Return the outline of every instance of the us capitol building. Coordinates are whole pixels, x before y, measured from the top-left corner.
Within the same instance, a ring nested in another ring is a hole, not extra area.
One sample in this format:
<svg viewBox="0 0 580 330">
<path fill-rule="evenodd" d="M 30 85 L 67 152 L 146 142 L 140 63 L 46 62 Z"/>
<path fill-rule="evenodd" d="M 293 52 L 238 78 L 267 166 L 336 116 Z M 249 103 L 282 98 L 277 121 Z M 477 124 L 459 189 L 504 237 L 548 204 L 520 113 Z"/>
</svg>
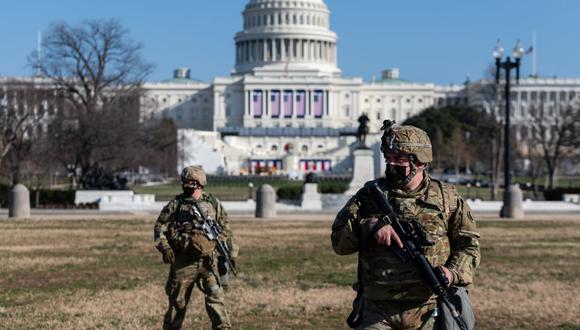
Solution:
<svg viewBox="0 0 580 330">
<path fill-rule="evenodd" d="M 268 172 L 299 177 L 308 172 L 347 173 L 352 169 L 352 153 L 358 145 L 354 133 L 359 124 L 357 120 L 362 114 L 368 115 L 370 132 L 366 144 L 374 153 L 376 176 L 385 171 L 379 148 L 381 123 L 386 119 L 394 119 L 399 123 L 431 106 L 456 105 L 468 103 L 465 85 L 437 86 L 431 83 L 414 83 L 400 78 L 398 69 L 394 68 L 383 71 L 379 79 L 366 83 L 360 78 L 343 77 L 338 64 L 338 37 L 330 28 L 330 12 L 323 0 L 251 0 L 243 12 L 243 30 L 235 35 L 235 66 L 228 77 L 217 77 L 209 84 L 191 78 L 189 68 L 175 69 L 173 79 L 158 83 L 147 83 L 141 105 L 141 118 L 168 117 L 173 119 L 178 127 L 178 168 L 191 164 L 202 164 L 209 173 L 250 174 Z M 580 94 L 580 79 L 539 81 L 525 78 L 520 84 L 525 90 L 541 90 L 568 99 Z"/>
</svg>

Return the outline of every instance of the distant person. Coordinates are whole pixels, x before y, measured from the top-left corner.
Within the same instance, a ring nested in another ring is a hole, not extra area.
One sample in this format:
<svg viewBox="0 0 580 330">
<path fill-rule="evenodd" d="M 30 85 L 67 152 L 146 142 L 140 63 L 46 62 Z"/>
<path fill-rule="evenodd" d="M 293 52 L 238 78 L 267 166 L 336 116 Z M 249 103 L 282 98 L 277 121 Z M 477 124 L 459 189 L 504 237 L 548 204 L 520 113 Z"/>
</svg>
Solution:
<svg viewBox="0 0 580 330">
<path fill-rule="evenodd" d="M 332 226 L 331 240 L 334 251 L 341 256 L 359 252 L 358 282 L 354 285 L 361 303 L 358 329 L 440 329 L 436 298 L 413 261 L 403 262 L 393 250 L 402 248 L 401 240 L 389 219 L 385 217 L 386 211 L 378 207 L 377 196 L 378 189 L 372 190 L 376 183 L 384 193 L 387 201 L 402 222 L 422 224 L 424 232 L 433 245 L 425 247 L 422 252 L 433 267 L 440 266 L 441 278 L 445 278 L 451 286 L 466 287 L 472 283 L 475 270 L 480 261 L 479 235 L 469 207 L 454 187 L 432 178 L 426 170 L 432 159 L 431 142 L 426 132 L 413 126 L 399 126 L 387 120 L 382 129 L 381 149 L 386 161 L 386 177 L 369 182 L 353 196 L 339 212 Z M 466 290 L 461 291 L 467 296 Z"/>
<path fill-rule="evenodd" d="M 164 319 L 164 329 L 180 329 L 183 322 L 192 291 L 195 285 L 204 293 L 206 310 L 211 320 L 213 329 L 230 329 L 231 325 L 224 299 L 224 292 L 223 287 L 228 285 L 227 275 L 228 269 L 225 256 L 219 254 L 216 248 L 216 242 L 207 238 L 201 227 L 204 222 L 203 217 L 215 220 L 224 230 L 218 238 L 223 241 L 232 253 L 232 259 L 237 255 L 237 250 L 232 241 L 233 235 L 229 227 L 228 217 L 220 202 L 211 194 L 202 191 L 207 184 L 206 174 L 201 166 L 190 166 L 183 169 L 181 176 L 181 181 L 183 193 L 177 196 L 166 205 L 159 216 L 154 227 L 154 240 L 156 248 L 161 252 L 164 262 L 171 265 L 166 287 L 166 292 L 169 299 L 169 306 Z"/>
</svg>

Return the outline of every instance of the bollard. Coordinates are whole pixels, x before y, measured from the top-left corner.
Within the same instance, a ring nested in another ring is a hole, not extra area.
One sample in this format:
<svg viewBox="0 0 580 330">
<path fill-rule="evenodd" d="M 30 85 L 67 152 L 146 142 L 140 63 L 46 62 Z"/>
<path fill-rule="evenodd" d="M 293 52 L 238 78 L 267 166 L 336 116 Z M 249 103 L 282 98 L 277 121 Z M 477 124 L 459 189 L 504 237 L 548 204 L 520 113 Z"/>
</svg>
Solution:
<svg viewBox="0 0 580 330">
<path fill-rule="evenodd" d="M 273 187 L 266 184 L 259 187 L 256 196 L 256 209 L 255 214 L 256 218 L 269 218 L 276 217 L 276 193 Z"/>
<path fill-rule="evenodd" d="M 523 195 L 521 190 L 518 185 L 512 185 L 504 192 L 503 201 L 503 206 L 500 212 L 500 216 L 504 218 L 522 219 L 524 217 L 523 204 Z"/>
<path fill-rule="evenodd" d="M 24 185 L 20 184 L 16 184 L 11 190 L 9 196 L 9 217 L 14 218 L 30 218 L 30 194 L 28 189 Z"/>
</svg>

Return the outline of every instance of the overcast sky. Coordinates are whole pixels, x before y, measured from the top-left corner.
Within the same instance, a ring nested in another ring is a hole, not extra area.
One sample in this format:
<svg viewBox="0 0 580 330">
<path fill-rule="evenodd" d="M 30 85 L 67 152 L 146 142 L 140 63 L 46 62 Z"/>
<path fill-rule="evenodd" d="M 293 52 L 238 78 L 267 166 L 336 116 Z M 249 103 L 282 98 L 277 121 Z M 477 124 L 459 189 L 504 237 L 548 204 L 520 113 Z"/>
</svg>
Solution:
<svg viewBox="0 0 580 330">
<path fill-rule="evenodd" d="M 345 76 L 358 77 L 370 80 L 373 75 L 379 76 L 383 68 L 399 67 L 402 78 L 418 82 L 432 82 L 440 84 L 462 83 L 468 75 L 473 80 L 480 78 L 485 68 L 492 63 L 491 53 L 497 38 L 501 38 L 504 49 L 511 51 L 517 39 L 521 38 L 527 49 L 531 44 L 533 31 L 537 36 L 538 73 L 545 76 L 580 77 L 580 1 L 568 0 L 541 1 L 537 0 L 433 1 L 343 0 L 325 0 L 331 11 L 331 27 L 339 36 L 339 65 Z M 36 48 L 37 33 L 46 30 L 51 22 L 60 21 L 76 24 L 85 19 L 117 18 L 129 29 L 131 38 L 144 44 L 143 57 L 156 66 L 149 81 L 159 81 L 170 78 L 174 67 L 189 67 L 194 78 L 209 81 L 216 76 L 227 76 L 234 65 L 234 34 L 242 29 L 242 11 L 248 0 L 138 0 L 107 0 L 91 1 L 69 0 L 19 0 L 3 2 L 0 12 L 0 76 L 24 76 L 32 73 L 25 58 Z M 532 56 L 524 58 L 524 75 L 531 73 Z"/>
</svg>

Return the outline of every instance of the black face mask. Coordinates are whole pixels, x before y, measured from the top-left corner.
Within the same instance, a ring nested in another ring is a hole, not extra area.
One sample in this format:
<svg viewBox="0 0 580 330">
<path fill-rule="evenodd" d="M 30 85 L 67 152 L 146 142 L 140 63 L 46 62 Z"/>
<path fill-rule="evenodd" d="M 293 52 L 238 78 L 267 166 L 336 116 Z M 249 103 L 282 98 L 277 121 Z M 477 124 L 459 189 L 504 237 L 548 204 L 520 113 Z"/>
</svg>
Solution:
<svg viewBox="0 0 580 330">
<path fill-rule="evenodd" d="M 386 166 L 385 175 L 388 180 L 392 186 L 396 188 L 400 188 L 407 184 L 411 180 L 407 180 L 408 177 L 406 173 L 406 166 L 387 164 Z"/>
<path fill-rule="evenodd" d="M 189 197 L 189 196 L 193 195 L 194 191 L 195 191 L 195 187 L 186 186 L 182 186 L 183 194 Z"/>
<path fill-rule="evenodd" d="M 194 191 L 199 188 L 199 185 L 195 183 L 191 184 L 182 184 L 182 188 L 184 195 L 188 196 L 188 197 L 193 195 Z"/>
</svg>

